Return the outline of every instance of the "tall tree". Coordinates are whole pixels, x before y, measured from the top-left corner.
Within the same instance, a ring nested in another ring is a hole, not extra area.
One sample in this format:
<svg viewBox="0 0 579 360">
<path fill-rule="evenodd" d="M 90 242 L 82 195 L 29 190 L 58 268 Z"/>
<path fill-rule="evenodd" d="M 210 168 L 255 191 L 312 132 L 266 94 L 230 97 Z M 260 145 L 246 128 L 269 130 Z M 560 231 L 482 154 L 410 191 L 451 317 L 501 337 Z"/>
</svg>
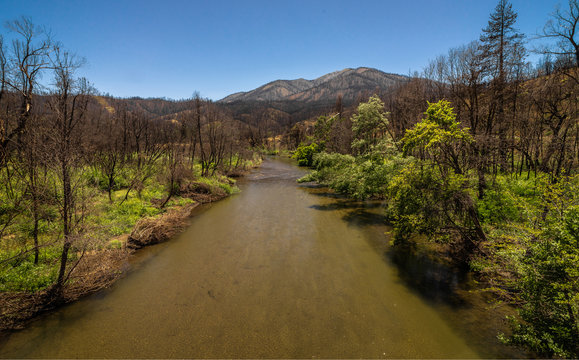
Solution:
<svg viewBox="0 0 579 360">
<path fill-rule="evenodd" d="M 517 19 L 517 13 L 512 9 L 512 5 L 506 0 L 500 0 L 490 17 L 487 26 L 483 29 L 483 33 L 480 38 L 482 64 L 485 70 L 485 74 L 490 84 L 493 100 L 488 109 L 486 134 L 490 141 L 496 131 L 498 134 L 499 141 L 494 146 L 498 151 L 500 164 L 503 170 L 506 166 L 508 149 L 507 138 L 508 128 L 514 124 L 507 122 L 505 111 L 506 91 L 509 77 L 524 58 L 523 36 L 514 26 Z"/>
<path fill-rule="evenodd" d="M 78 58 L 56 46 L 53 63 L 55 82 L 54 100 L 51 106 L 54 112 L 53 119 L 53 132 L 52 139 L 54 147 L 54 163 L 58 173 L 60 190 L 58 196 L 62 223 L 63 245 L 60 258 L 60 263 L 57 281 L 54 288 L 56 297 L 61 297 L 61 292 L 70 272 L 67 267 L 69 252 L 72 247 L 75 233 L 75 226 L 79 221 L 77 202 L 79 188 L 74 181 L 73 174 L 81 146 L 80 127 L 85 116 L 89 98 L 90 88 L 86 79 L 79 79 L 75 78 L 75 72 L 82 63 Z"/>
</svg>

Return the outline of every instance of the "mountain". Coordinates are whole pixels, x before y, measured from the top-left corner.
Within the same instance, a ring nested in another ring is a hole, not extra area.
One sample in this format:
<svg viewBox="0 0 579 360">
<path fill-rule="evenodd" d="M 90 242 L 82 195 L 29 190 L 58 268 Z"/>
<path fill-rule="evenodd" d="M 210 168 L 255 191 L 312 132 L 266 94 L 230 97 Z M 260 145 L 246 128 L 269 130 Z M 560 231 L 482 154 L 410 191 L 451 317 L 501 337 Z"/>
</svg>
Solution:
<svg viewBox="0 0 579 360">
<path fill-rule="evenodd" d="M 276 80 L 251 91 L 234 93 L 218 101 L 220 103 L 249 102 L 296 101 L 304 103 L 320 102 L 327 103 L 335 102 L 338 95 L 342 95 L 344 102 L 353 102 L 362 95 L 371 95 L 375 93 L 383 92 L 394 85 L 407 80 L 405 76 L 387 73 L 371 68 L 362 67 L 354 69 L 349 68 L 324 75 L 314 80 L 299 79 L 295 80 Z"/>
</svg>

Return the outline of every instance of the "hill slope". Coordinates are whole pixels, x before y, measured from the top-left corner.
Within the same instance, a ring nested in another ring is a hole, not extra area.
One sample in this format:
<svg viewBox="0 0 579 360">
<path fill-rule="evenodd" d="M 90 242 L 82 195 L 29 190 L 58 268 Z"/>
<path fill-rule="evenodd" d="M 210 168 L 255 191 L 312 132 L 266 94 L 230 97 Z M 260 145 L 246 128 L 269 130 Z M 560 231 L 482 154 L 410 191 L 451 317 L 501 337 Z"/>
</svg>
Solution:
<svg viewBox="0 0 579 360">
<path fill-rule="evenodd" d="M 298 101 L 307 103 L 312 102 L 333 102 L 338 95 L 342 95 L 343 99 L 348 102 L 353 101 L 361 95 L 365 93 L 381 92 L 400 82 L 408 80 L 405 76 L 387 73 L 371 68 L 361 67 L 356 69 L 347 69 L 327 74 L 313 80 L 298 79 L 294 80 L 276 80 L 251 91 L 235 93 L 218 101 L 222 103 L 265 101 Z"/>
</svg>

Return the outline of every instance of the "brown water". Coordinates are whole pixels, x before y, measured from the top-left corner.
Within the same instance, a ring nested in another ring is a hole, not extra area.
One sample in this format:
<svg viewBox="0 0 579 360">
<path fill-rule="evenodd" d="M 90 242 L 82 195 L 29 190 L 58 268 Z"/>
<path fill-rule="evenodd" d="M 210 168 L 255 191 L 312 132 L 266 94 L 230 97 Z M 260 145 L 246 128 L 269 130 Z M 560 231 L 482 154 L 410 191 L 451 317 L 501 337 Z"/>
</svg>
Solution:
<svg viewBox="0 0 579 360">
<path fill-rule="evenodd" d="M 193 218 L 190 228 L 181 236 L 167 243 L 141 251 L 132 272 L 110 289 L 49 314 L 0 342 L 1 357 L 98 358 L 399 358 L 467 358 L 501 355 L 488 347 L 496 340 L 485 335 L 474 336 L 469 324 L 486 322 L 484 310 L 466 309 L 474 320 L 462 322 L 465 305 L 452 304 L 452 290 L 461 277 L 428 265 L 427 273 L 445 274 L 442 281 L 426 278 L 431 287 L 409 279 L 416 278 L 400 258 L 388 256 L 387 239 L 378 204 L 350 202 L 327 193 L 324 189 L 299 185 L 294 181 L 304 173 L 287 161 L 266 160 L 261 168 L 240 182 L 241 193 L 212 205 Z"/>
</svg>

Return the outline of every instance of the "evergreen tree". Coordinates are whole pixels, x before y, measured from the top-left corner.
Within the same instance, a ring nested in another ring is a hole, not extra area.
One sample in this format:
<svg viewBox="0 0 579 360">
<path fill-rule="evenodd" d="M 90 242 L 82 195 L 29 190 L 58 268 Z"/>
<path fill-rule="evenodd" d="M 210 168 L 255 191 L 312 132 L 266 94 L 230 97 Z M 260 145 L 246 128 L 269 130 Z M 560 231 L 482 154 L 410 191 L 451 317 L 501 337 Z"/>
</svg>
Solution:
<svg viewBox="0 0 579 360">
<path fill-rule="evenodd" d="M 507 163 L 508 146 L 506 136 L 511 125 L 505 116 L 507 85 L 511 76 L 516 73 L 515 69 L 519 68 L 523 61 L 525 54 L 523 43 L 523 36 L 514 26 L 517 19 L 517 13 L 512 9 L 512 5 L 506 0 L 500 0 L 490 18 L 480 38 L 481 46 L 480 45 L 481 61 L 485 75 L 491 86 L 493 100 L 488 110 L 486 129 L 487 143 L 494 144 L 493 148 L 498 148 L 500 165 L 504 169 Z M 498 144 L 493 140 L 494 133 L 498 133 Z"/>
</svg>

